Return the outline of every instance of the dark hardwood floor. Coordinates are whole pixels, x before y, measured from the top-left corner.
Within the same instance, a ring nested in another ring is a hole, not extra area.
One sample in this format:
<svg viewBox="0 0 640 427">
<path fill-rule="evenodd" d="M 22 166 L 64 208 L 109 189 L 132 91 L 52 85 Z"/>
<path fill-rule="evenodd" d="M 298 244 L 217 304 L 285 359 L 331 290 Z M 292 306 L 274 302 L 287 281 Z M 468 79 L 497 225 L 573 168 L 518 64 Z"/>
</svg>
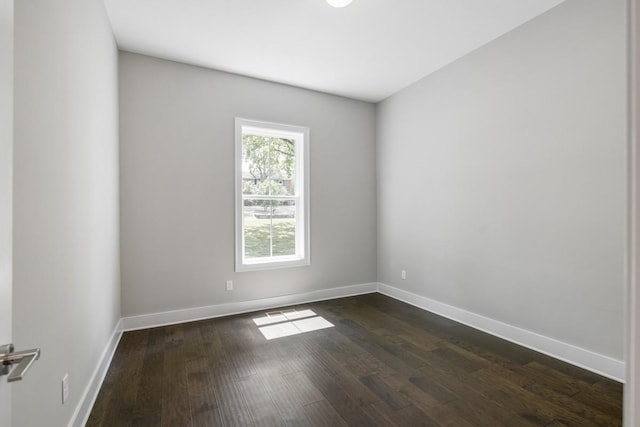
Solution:
<svg viewBox="0 0 640 427">
<path fill-rule="evenodd" d="M 372 294 L 304 305 L 296 309 L 310 309 L 332 323 L 334 327 L 266 341 L 252 319 L 265 314 L 255 313 L 124 333 L 90 417 L 88 426 L 345 426 L 620 426 L 622 415 L 622 385 L 597 375 L 378 294 Z"/>
</svg>

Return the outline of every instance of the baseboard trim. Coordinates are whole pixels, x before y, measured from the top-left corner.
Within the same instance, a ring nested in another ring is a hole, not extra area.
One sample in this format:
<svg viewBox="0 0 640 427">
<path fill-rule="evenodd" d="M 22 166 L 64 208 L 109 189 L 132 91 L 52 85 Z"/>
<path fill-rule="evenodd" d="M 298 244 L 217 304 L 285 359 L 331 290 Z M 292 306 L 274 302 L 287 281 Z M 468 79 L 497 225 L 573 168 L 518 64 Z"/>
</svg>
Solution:
<svg viewBox="0 0 640 427">
<path fill-rule="evenodd" d="M 117 323 L 86 388 L 85 389 L 73 415 L 68 425 L 70 427 L 81 427 L 86 425 L 92 409 L 99 392 L 112 361 L 116 349 L 122 335 L 122 318 Z"/>
<path fill-rule="evenodd" d="M 376 292 L 378 288 L 378 283 L 369 283 L 321 290 L 298 294 L 287 295 L 240 302 L 236 302 L 170 311 L 122 318 L 122 331 L 128 331 L 142 329 L 226 316 L 274 308 L 308 303 Z"/>
<path fill-rule="evenodd" d="M 480 315 L 407 291 L 381 283 L 378 283 L 378 292 L 395 299 L 450 319 L 495 336 L 577 366 L 622 383 L 625 383 L 625 362 L 615 359 L 520 328 Z"/>
</svg>

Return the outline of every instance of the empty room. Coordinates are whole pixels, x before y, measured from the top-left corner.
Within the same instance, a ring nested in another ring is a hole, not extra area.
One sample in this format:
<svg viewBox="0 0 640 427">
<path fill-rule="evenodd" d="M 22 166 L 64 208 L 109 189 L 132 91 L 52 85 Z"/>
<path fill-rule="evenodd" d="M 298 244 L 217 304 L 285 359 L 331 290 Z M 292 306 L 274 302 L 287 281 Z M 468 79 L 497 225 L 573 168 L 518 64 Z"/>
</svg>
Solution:
<svg viewBox="0 0 640 427">
<path fill-rule="evenodd" d="M 0 0 L 0 427 L 109 426 L 640 426 L 639 357 L 638 226 L 637 73 L 637 3 L 629 0 Z"/>
</svg>

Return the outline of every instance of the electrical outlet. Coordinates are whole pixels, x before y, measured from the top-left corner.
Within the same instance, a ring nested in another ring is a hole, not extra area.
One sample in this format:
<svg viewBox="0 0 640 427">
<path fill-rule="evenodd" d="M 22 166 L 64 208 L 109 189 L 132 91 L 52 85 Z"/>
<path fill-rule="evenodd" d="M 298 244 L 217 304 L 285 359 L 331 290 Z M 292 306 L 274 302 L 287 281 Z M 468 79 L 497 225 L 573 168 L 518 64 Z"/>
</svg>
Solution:
<svg viewBox="0 0 640 427">
<path fill-rule="evenodd" d="M 68 373 L 66 374 L 65 374 L 62 380 L 62 401 L 63 405 L 67 400 L 69 395 L 69 377 Z"/>
<path fill-rule="evenodd" d="M 406 270 L 402 270 L 401 273 L 401 278 L 402 280 L 406 280 Z"/>
<path fill-rule="evenodd" d="M 233 289 L 233 281 L 231 280 L 227 280 L 226 283 L 226 291 L 232 291 Z"/>
</svg>

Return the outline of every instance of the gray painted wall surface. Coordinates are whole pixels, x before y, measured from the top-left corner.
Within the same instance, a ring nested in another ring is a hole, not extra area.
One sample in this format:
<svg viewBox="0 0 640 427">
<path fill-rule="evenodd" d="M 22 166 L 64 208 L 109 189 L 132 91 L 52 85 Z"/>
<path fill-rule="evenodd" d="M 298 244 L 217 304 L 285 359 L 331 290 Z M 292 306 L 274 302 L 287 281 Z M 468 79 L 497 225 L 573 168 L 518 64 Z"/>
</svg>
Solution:
<svg viewBox="0 0 640 427">
<path fill-rule="evenodd" d="M 42 356 L 33 366 L 24 381 L 13 384 L 13 426 L 63 426 L 68 424 L 96 367 L 119 318 L 118 178 L 117 51 L 102 0 L 15 1 L 15 89 L 14 210 L 14 342 L 17 348 L 41 347 Z M 70 397 L 66 404 L 61 404 L 61 379 L 69 372 Z"/>
<path fill-rule="evenodd" d="M 385 100 L 377 108 L 378 226 L 378 281 L 618 359 L 623 358 L 623 323 L 626 194 L 625 1 L 571 0 Z M 407 269 L 407 280 L 400 280 L 400 270 Z"/>
<path fill-rule="evenodd" d="M 120 53 L 120 63 L 122 312 L 127 316 L 306 292 L 321 289 L 376 281 L 375 107 L 371 104 L 130 53 Z M 234 274 L 234 116 L 310 127 L 311 195 L 311 267 Z M 225 279 L 234 280 L 235 291 L 224 291 Z"/>
<path fill-rule="evenodd" d="M 14 23 L 13 0 L 0 0 L 0 65 L 0 345 L 8 343 L 11 338 L 12 326 L 12 234 L 12 189 L 13 125 L 13 37 Z M 0 378 L 0 415 L 5 422 L 11 423 L 10 384 Z"/>
<path fill-rule="evenodd" d="M 623 407 L 624 411 L 623 426 L 632 426 L 640 423 L 640 137 L 640 0 L 630 0 L 630 47 L 629 56 L 631 77 L 630 88 L 631 114 L 629 118 L 631 134 L 631 142 L 634 152 L 630 153 L 630 159 L 633 164 L 630 176 L 630 186 L 632 201 L 630 212 L 632 216 L 630 235 L 632 251 L 630 259 L 631 265 L 630 289 L 628 295 L 628 315 L 626 367 L 627 373 L 624 394 Z"/>
</svg>

